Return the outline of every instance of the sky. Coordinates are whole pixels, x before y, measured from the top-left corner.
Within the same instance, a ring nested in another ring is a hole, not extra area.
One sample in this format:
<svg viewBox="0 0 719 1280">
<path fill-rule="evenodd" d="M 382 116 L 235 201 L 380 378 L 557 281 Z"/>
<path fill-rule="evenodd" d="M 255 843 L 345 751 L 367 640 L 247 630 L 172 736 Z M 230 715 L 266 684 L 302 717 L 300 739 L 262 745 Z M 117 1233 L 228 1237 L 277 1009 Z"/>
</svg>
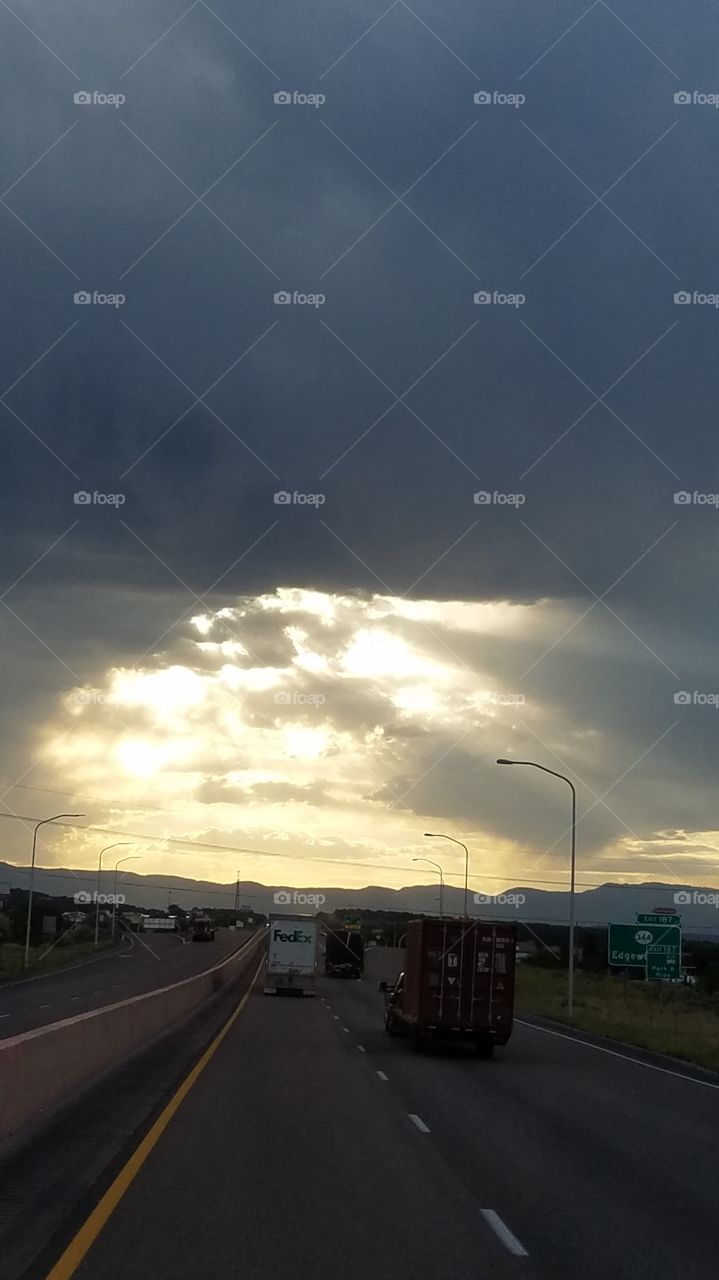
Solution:
<svg viewBox="0 0 719 1280">
<path fill-rule="evenodd" d="M 715 675 L 719 282 L 716 265 L 717 9 L 706 0 L 693 4 L 691 23 L 677 5 L 573 0 L 339 2 L 212 4 L 15 0 L 0 7 L 2 130 L 0 136 L 0 425 L 3 435 L 0 627 L 4 669 L 0 769 L 3 857 L 27 863 L 33 818 L 82 811 L 76 827 L 44 827 L 39 862 L 92 867 L 106 831 L 131 842 L 137 870 L 299 885 L 411 884 L 435 874 L 412 858 L 440 858 L 448 881 L 462 883 L 460 847 L 423 837 L 431 829 L 469 844 L 475 888 L 567 884 L 569 789 L 536 770 L 497 768 L 496 757 L 533 760 L 574 779 L 578 794 L 578 881 L 583 888 L 613 879 L 715 883 L 719 844 L 715 767 L 719 678 Z"/>
</svg>

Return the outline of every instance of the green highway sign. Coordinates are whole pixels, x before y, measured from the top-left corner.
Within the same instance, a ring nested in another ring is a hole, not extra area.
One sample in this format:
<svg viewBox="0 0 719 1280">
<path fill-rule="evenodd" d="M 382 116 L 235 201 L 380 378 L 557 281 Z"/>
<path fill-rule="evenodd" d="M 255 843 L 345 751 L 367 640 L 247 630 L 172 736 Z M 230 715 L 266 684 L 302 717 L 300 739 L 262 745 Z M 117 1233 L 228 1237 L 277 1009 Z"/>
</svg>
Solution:
<svg viewBox="0 0 719 1280">
<path fill-rule="evenodd" d="M 622 967 L 637 967 L 646 969 L 648 948 L 655 955 L 676 955 L 681 963 L 681 930 L 680 926 L 650 925 L 638 923 L 633 925 L 610 924 L 608 931 L 608 961 L 610 965 Z"/>
<path fill-rule="evenodd" d="M 637 914 L 637 920 L 638 924 L 657 925 L 680 925 L 681 921 L 681 917 L 673 914 L 657 913 L 652 913 L 648 914 Z"/>
<path fill-rule="evenodd" d="M 648 980 L 681 981 L 681 959 L 680 952 L 676 951 L 669 953 L 659 952 L 649 946 L 646 953 L 646 975 Z"/>
</svg>

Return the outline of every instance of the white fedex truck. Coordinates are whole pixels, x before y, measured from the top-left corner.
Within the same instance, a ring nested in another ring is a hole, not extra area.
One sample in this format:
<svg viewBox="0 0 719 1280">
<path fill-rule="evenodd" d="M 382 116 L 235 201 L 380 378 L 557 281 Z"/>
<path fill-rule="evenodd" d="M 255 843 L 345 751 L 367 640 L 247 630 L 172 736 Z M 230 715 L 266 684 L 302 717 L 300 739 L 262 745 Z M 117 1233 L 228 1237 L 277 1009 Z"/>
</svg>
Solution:
<svg viewBox="0 0 719 1280">
<path fill-rule="evenodd" d="M 315 995 L 316 964 L 318 930 L 315 920 L 272 915 L 269 922 L 267 959 L 264 994 L 275 994 L 286 991 L 309 996 Z"/>
</svg>

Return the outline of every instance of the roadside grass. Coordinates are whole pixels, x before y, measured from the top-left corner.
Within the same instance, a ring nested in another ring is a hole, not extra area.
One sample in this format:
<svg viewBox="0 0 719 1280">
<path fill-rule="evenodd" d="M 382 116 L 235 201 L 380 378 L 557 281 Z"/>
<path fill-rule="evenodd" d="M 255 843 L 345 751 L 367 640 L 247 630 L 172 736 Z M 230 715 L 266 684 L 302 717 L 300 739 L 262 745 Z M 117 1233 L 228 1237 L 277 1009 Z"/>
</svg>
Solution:
<svg viewBox="0 0 719 1280">
<path fill-rule="evenodd" d="M 33 976 L 72 965 L 92 955 L 95 950 L 93 941 L 56 946 L 46 954 L 49 943 L 30 948 L 28 976 Z M 8 981 L 21 976 L 23 972 L 24 948 L 21 944 L 6 942 L 0 948 L 0 983 Z M 110 940 L 101 940 L 98 950 L 106 950 L 115 944 Z"/>
<path fill-rule="evenodd" d="M 695 989 L 678 985 L 630 981 L 579 972 L 575 974 L 575 1015 L 572 1025 L 579 1029 L 688 1061 L 713 1070 L 719 1070 L 719 999 L 698 994 Z M 531 1013 L 567 1024 L 567 974 L 520 964 L 517 970 L 516 1013 Z"/>
</svg>

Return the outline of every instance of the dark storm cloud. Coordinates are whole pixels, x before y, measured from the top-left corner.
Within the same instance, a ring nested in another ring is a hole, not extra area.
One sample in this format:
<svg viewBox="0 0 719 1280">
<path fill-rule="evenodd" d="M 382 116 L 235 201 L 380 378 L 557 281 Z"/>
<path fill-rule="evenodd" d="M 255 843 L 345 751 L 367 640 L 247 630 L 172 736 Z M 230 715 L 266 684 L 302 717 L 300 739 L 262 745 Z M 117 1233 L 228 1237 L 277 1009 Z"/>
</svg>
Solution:
<svg viewBox="0 0 719 1280">
<path fill-rule="evenodd" d="M 691 24 L 632 0 L 616 5 L 496 3 L 440 7 L 425 2 L 289 6 L 163 3 L 115 9 L 21 1 L 0 13 L 7 68 L 3 78 L 0 411 L 3 446 L 3 589 L 19 618 L 4 616 L 6 647 L 31 718 L 74 673 L 86 683 L 104 666 L 171 649 L 170 627 L 183 610 L 202 613 L 208 589 L 214 606 L 282 585 L 472 599 L 565 599 L 574 618 L 608 592 L 582 625 L 598 652 L 579 663 L 561 642 L 526 680 L 547 701 L 572 702 L 576 715 L 617 732 L 632 760 L 672 722 L 674 689 L 712 688 L 718 507 L 674 504 L 674 492 L 719 491 L 716 440 L 718 310 L 710 305 L 674 305 L 675 291 L 717 292 L 715 155 L 719 113 L 709 105 L 674 103 L 677 90 L 717 92 L 708 34 L 715 15 L 707 2 L 694 7 Z M 673 736 L 685 785 L 674 798 L 689 818 L 692 767 L 704 774 L 715 731 L 709 716 L 688 706 Z M 492 656 L 512 685 L 557 637 L 508 641 Z M 254 615 L 250 643 L 267 664 L 286 658 L 285 640 Z M 473 104 L 477 90 L 525 94 L 522 107 Z M 325 94 L 323 106 L 274 104 L 278 90 Z M 124 93 L 122 106 L 74 104 L 75 92 Z M 479 291 L 524 294 L 524 305 L 474 305 Z M 121 306 L 73 303 L 80 290 L 124 294 Z M 473 503 L 478 490 L 524 495 L 523 505 Z M 322 305 L 274 304 L 280 290 L 325 296 Z M 446 810 L 462 816 L 473 811 L 460 777 Z M 76 491 L 122 496 L 122 503 L 75 504 Z M 274 503 L 277 490 L 324 497 L 322 503 Z M 614 762 L 599 753 L 591 764 L 611 778 Z"/>
<path fill-rule="evenodd" d="M 247 551 L 224 583 L 237 590 L 286 581 L 377 586 L 373 573 L 403 592 L 421 575 L 423 591 L 438 595 L 566 594 L 577 583 L 522 525 L 522 518 L 601 592 L 673 523 L 673 489 L 694 487 L 715 462 L 707 425 L 716 393 L 710 361 L 716 317 L 709 308 L 676 309 L 672 293 L 681 286 L 712 289 L 713 239 L 706 172 L 717 122 L 712 108 L 677 109 L 673 91 L 707 74 L 700 31 L 690 49 L 669 17 L 634 13 L 639 40 L 600 3 L 545 57 L 541 56 L 583 10 L 492 5 L 481 23 L 469 5 L 450 16 L 397 4 L 344 58 L 343 53 L 385 12 L 381 6 L 338 6 L 327 23 L 315 4 L 288 33 L 286 8 L 249 7 L 240 24 L 233 9 L 198 5 L 163 36 L 184 9 L 164 4 L 117 32 L 108 17 L 27 5 L 18 13 L 58 55 L 54 58 L 7 12 L 1 21 L 13 57 L 4 130 L 8 185 L 32 166 L 7 196 L 5 259 L 9 313 L 2 376 L 11 384 L 4 421 L 9 457 L 8 509 L 18 542 L 6 565 L 10 580 L 77 515 L 81 522 L 51 560 L 54 573 L 73 574 L 72 546 L 92 547 L 111 582 L 162 583 L 165 571 L 116 520 L 118 515 L 180 576 L 202 589 Z M 628 589 L 628 597 L 650 596 L 672 570 L 670 545 L 711 544 L 713 529 L 683 521 Z M 524 509 L 477 510 L 471 496 L 477 488 L 525 491 Z M 74 510 L 72 492 L 95 489 L 126 494 L 123 510 Z M 81 288 L 125 292 L 123 307 L 75 307 L 72 293 Z M 275 508 L 277 488 L 326 493 L 323 508 Z M 525 93 L 523 107 L 474 106 L 479 87 Z M 77 87 L 125 93 L 122 107 L 74 105 Z M 473 305 L 478 288 L 526 294 L 523 308 Z M 323 107 L 274 105 L 277 88 L 326 94 Z M 326 295 L 323 307 L 273 305 L 279 288 Z M 26 432 L 11 410 L 48 443 L 65 467 Z M 636 363 L 602 407 L 589 405 Z M 620 178 L 607 207 L 593 200 Z M 218 179 L 205 204 L 194 200 Z"/>
</svg>

